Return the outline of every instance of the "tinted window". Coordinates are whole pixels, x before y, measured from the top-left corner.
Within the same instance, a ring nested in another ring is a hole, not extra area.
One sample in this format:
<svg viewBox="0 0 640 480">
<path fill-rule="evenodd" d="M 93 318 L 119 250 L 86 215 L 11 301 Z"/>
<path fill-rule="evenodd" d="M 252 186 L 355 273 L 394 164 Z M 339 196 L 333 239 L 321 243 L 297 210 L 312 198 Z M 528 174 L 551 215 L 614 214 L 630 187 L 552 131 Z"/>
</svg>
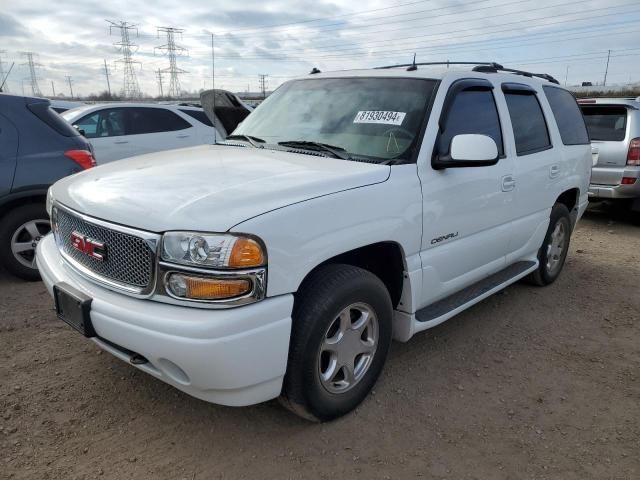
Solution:
<svg viewBox="0 0 640 480">
<path fill-rule="evenodd" d="M 584 121 L 580 110 L 576 101 L 572 94 L 565 90 L 553 87 L 543 87 L 550 105 L 564 145 L 568 145 L 589 144 L 589 139 Z"/>
<path fill-rule="evenodd" d="M 536 95 L 531 94 L 511 93 L 506 92 L 505 96 L 511 120 L 514 133 L 517 155 L 523 155 L 543 150 L 551 146 L 550 140 L 544 116 Z"/>
<path fill-rule="evenodd" d="M 449 153 L 451 142 L 454 136 L 462 134 L 480 134 L 490 136 L 497 144 L 499 155 L 503 156 L 503 141 L 498 113 L 493 94 L 490 90 L 468 90 L 460 92 L 456 95 L 449 109 L 444 131 L 440 135 L 438 141 L 438 152 L 441 156 Z"/>
<path fill-rule="evenodd" d="M 582 110 L 589 134 L 590 140 L 613 141 L 623 141 L 626 135 L 626 125 L 627 111 L 625 107 L 617 106 L 583 106 Z"/>
<path fill-rule="evenodd" d="M 213 127 L 213 124 L 204 111 L 196 110 L 185 110 L 181 109 L 180 111 L 185 114 L 210 127 Z"/>
<path fill-rule="evenodd" d="M 164 132 L 181 130 L 192 127 L 188 122 L 169 110 L 158 108 L 148 108 L 141 107 L 137 108 L 126 108 L 127 122 L 126 134 L 128 135 Z"/>
</svg>

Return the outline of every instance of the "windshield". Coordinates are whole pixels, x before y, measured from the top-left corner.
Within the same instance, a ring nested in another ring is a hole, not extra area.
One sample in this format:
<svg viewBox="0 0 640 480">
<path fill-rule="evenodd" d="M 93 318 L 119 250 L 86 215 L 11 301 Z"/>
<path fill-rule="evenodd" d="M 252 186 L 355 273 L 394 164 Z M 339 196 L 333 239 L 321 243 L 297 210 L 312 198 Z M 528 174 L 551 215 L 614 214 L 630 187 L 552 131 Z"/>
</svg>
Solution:
<svg viewBox="0 0 640 480">
<path fill-rule="evenodd" d="M 245 135 L 264 140 L 266 149 L 281 142 L 316 142 L 343 149 L 352 158 L 356 160 L 360 157 L 370 160 L 380 160 L 399 159 L 407 161 L 413 160 L 414 143 L 419 136 L 431 96 L 437 83 L 433 80 L 396 78 L 361 78 L 313 79 L 293 81 L 285 84 L 278 89 L 266 100 L 234 131 L 234 135 Z"/>
</svg>

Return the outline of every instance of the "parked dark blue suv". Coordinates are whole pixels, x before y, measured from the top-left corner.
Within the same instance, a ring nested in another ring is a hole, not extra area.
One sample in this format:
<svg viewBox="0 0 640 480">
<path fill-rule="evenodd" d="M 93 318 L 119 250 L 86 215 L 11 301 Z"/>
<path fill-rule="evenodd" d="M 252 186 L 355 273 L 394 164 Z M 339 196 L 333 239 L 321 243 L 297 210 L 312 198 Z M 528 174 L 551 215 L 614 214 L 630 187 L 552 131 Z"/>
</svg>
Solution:
<svg viewBox="0 0 640 480">
<path fill-rule="evenodd" d="M 35 280 L 39 278 L 35 260 L 35 248 L 40 239 L 50 231 L 49 219 L 45 209 L 46 194 L 49 186 L 61 178 L 94 166 L 95 162 L 90 144 L 80 133 L 50 108 L 50 103 L 47 99 L 18 96 L 0 93 L 0 263 L 12 274 L 28 280 Z"/>
</svg>

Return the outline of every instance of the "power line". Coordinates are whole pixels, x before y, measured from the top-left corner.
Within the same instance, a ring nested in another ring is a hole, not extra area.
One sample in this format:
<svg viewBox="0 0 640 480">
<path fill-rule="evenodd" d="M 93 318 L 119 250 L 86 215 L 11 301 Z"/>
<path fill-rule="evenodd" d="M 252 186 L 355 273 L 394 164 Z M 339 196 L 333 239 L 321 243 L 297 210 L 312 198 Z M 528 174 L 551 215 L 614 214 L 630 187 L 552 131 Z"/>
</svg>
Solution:
<svg viewBox="0 0 640 480">
<path fill-rule="evenodd" d="M 34 62 L 34 52 L 21 52 L 27 59 L 27 63 L 23 65 L 27 65 L 29 70 L 29 78 L 31 86 L 31 90 L 33 95 L 39 97 L 43 96 L 42 95 L 38 84 L 38 80 L 36 71 L 36 67 L 41 65 Z"/>
<path fill-rule="evenodd" d="M 121 40 L 113 45 L 118 46 L 124 57 L 116 61 L 124 64 L 124 71 L 123 96 L 129 98 L 137 98 L 141 96 L 140 90 L 136 75 L 133 66 L 134 63 L 140 63 L 132 59 L 133 53 L 137 52 L 138 45 L 130 41 L 130 32 L 135 30 L 137 36 L 138 32 L 137 25 L 122 21 L 118 22 L 107 20 L 110 24 L 109 29 L 111 35 L 114 30 L 119 30 Z"/>
<path fill-rule="evenodd" d="M 181 92 L 178 75 L 186 72 L 186 71 L 177 67 L 177 57 L 184 54 L 187 50 L 183 47 L 175 44 L 175 34 L 182 34 L 185 30 L 171 27 L 157 27 L 158 35 L 162 33 L 166 34 L 167 43 L 155 48 L 158 50 L 164 51 L 169 58 L 169 67 L 162 71 L 170 74 L 168 96 L 176 98 L 180 96 Z"/>
</svg>

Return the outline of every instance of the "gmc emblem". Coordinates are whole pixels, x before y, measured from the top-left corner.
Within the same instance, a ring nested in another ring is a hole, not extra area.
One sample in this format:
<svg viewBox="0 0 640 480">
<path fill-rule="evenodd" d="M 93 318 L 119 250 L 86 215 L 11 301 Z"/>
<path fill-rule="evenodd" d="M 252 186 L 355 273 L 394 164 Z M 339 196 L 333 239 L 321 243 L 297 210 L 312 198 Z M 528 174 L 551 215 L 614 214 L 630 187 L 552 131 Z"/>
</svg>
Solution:
<svg viewBox="0 0 640 480">
<path fill-rule="evenodd" d="M 72 247 L 77 250 L 98 261 L 102 262 L 106 260 L 107 249 L 105 244 L 92 239 L 76 231 L 73 231 L 70 236 Z"/>
</svg>

